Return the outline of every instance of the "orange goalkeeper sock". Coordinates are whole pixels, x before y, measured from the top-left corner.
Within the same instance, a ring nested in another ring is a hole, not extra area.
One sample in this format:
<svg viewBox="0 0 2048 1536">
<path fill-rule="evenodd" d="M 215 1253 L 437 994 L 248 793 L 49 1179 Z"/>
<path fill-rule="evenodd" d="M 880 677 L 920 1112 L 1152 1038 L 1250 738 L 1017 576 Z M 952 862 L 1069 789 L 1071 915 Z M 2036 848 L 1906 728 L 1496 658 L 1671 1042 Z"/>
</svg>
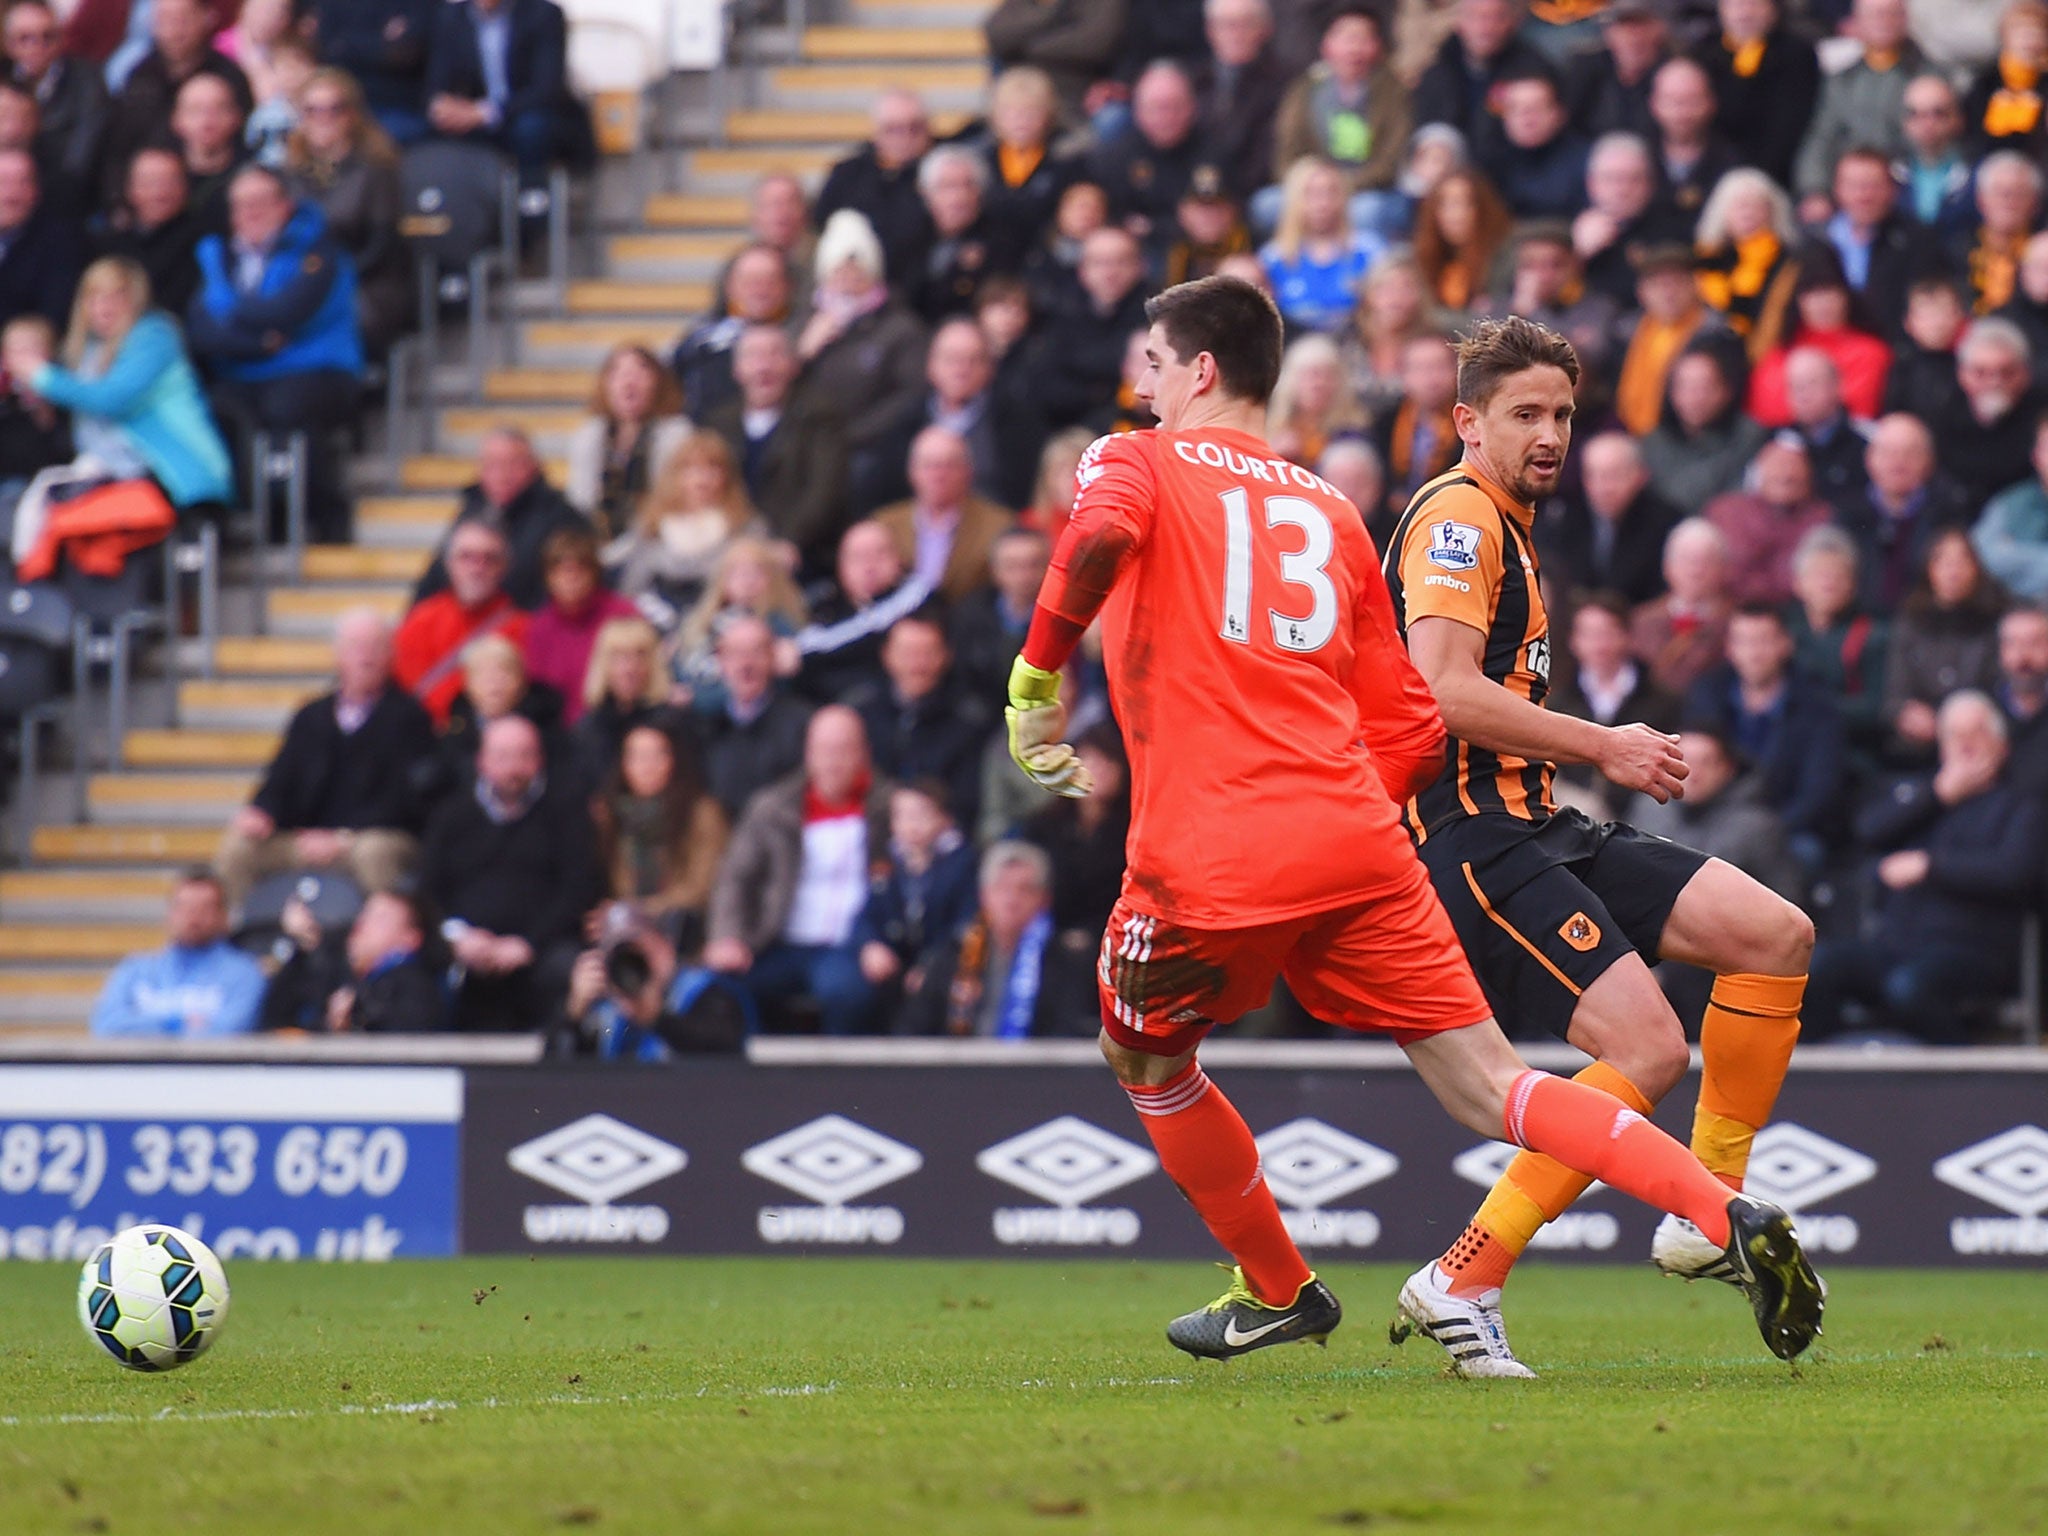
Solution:
<svg viewBox="0 0 2048 1536">
<path fill-rule="evenodd" d="M 1239 1264 L 1251 1289 L 1264 1302 L 1277 1306 L 1291 1303 L 1312 1273 L 1289 1234 L 1263 1175 L 1254 1138 L 1242 1117 L 1196 1062 L 1192 1062 L 1166 1084 L 1154 1086 L 1124 1085 L 1167 1174 L 1194 1207 L 1214 1237 Z"/>
<path fill-rule="evenodd" d="M 1507 1138 L 1523 1147 L 1549 1155 L 1658 1208 L 1690 1219 L 1710 1242 L 1725 1246 L 1729 1236 L 1728 1189 L 1686 1149 L 1640 1114 L 1594 1088 L 1529 1069 L 1513 1080 L 1503 1116 Z"/>
<path fill-rule="evenodd" d="M 1541 1226 L 1563 1214 L 1592 1183 L 1592 1178 L 1544 1155 L 1523 1150 L 1511 1162 L 1456 1242 L 1438 1261 L 1438 1267 L 1451 1294 L 1469 1297 L 1502 1286 L 1513 1266 Z M 1645 1116 L 1654 1105 L 1625 1075 L 1607 1063 L 1595 1061 L 1572 1079 L 1608 1095 Z"/>
<path fill-rule="evenodd" d="M 1799 1015 L 1808 978 L 1729 973 L 1716 979 L 1700 1030 L 1703 1075 L 1691 1139 L 1692 1151 L 1727 1187 L 1741 1190 L 1756 1132 L 1769 1121 L 1800 1030 Z"/>
</svg>

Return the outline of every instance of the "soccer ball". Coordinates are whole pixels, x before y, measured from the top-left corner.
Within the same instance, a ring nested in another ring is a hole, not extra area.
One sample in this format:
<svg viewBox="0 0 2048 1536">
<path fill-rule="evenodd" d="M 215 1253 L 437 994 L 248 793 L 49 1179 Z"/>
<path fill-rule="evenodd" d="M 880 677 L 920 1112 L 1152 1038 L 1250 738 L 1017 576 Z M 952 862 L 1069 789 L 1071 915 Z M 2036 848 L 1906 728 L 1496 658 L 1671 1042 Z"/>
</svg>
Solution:
<svg viewBox="0 0 2048 1536">
<path fill-rule="evenodd" d="M 147 1224 L 126 1228 L 96 1250 L 83 1268 L 78 1291 L 80 1320 L 88 1335 L 127 1368 L 148 1372 L 168 1370 L 192 1361 L 209 1347 L 228 1314 L 229 1288 L 222 1266 L 212 1250 L 194 1236 L 171 1226 Z"/>
</svg>

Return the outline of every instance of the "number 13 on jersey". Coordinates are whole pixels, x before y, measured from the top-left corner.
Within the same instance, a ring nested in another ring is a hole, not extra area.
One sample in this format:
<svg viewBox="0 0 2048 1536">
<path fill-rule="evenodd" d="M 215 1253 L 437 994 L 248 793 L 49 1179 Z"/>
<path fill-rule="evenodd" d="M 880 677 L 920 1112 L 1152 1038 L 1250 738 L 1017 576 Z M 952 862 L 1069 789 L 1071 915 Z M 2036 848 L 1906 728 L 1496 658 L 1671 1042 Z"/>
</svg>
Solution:
<svg viewBox="0 0 2048 1536">
<path fill-rule="evenodd" d="M 1287 586 L 1305 589 L 1309 612 L 1299 616 L 1271 608 L 1266 611 L 1276 645 L 1293 652 L 1310 653 L 1321 649 L 1335 634 L 1339 608 L 1337 592 L 1325 569 L 1333 551 L 1333 529 L 1326 513 L 1314 503 L 1295 495 L 1274 495 L 1263 499 L 1266 528 L 1300 527 L 1305 539 L 1303 549 L 1280 555 L 1281 579 Z M 1240 487 L 1220 493 L 1226 520 L 1225 575 L 1221 638 L 1240 644 L 1251 644 L 1252 528 L 1249 491 Z"/>
</svg>

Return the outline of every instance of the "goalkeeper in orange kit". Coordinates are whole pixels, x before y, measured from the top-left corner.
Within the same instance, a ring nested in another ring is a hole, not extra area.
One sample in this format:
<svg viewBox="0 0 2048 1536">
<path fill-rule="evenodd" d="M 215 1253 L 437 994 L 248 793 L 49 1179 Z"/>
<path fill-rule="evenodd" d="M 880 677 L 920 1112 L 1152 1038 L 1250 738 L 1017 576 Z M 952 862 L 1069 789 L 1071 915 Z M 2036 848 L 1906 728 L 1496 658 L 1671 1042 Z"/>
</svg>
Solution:
<svg viewBox="0 0 2048 1536">
<path fill-rule="evenodd" d="M 1598 1089 L 1528 1069 L 1501 1033 L 1403 827 L 1398 806 L 1439 775 L 1445 730 L 1427 688 L 1399 644 L 1387 589 L 1358 511 L 1324 480 L 1274 454 L 1262 430 L 1282 344 L 1271 300 L 1237 279 L 1212 278 L 1172 288 L 1149 303 L 1148 367 L 1139 386 L 1161 429 L 1099 440 L 1082 458 L 1074 516 L 1059 542 L 1010 683 L 1010 749 L 1026 773 L 1057 794 L 1084 795 L 1091 786 L 1065 735 L 1058 675 L 1090 622 L 1101 617 L 1111 693 L 1131 756 L 1132 818 L 1124 887 L 1101 948 L 1102 1046 L 1170 1175 L 1238 1266 L 1220 1299 L 1171 1323 L 1169 1341 L 1195 1355 L 1225 1358 L 1287 1340 L 1326 1338 L 1342 1311 L 1288 1236 L 1246 1123 L 1196 1060 L 1205 1034 L 1263 1002 L 1279 976 L 1319 1018 L 1395 1038 L 1451 1115 L 1477 1132 L 1550 1154 L 1694 1224 L 1740 1279 L 1769 1348 L 1790 1359 L 1819 1332 L 1820 1290 L 1783 1210 L 1728 1190 L 1679 1143 Z M 1555 432 L 1569 437 L 1570 382 L 1554 368 Z"/>
</svg>

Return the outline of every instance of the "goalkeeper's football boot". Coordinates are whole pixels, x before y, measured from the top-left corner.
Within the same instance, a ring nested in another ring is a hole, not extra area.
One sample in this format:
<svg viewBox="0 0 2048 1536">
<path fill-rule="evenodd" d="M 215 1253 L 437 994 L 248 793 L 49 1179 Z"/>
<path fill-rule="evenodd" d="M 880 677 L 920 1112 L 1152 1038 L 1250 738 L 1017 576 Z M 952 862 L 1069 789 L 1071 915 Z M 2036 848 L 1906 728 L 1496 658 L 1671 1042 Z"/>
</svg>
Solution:
<svg viewBox="0 0 2048 1536">
<path fill-rule="evenodd" d="M 1663 1274 L 1685 1280 L 1717 1280 L 1739 1288 L 1741 1284 L 1736 1268 L 1723 1249 L 1711 1243 L 1690 1220 L 1668 1213 L 1656 1228 L 1651 1247 L 1652 1264 Z"/>
<path fill-rule="evenodd" d="M 1389 1341 L 1397 1345 L 1419 1331 L 1446 1349 L 1455 1375 L 1477 1379 L 1533 1379 L 1537 1374 L 1517 1359 L 1507 1339 L 1500 1307 L 1500 1289 L 1492 1287 L 1472 1297 L 1458 1297 L 1442 1286 L 1433 1260 L 1411 1276 L 1400 1291 L 1396 1315 L 1389 1329 Z"/>
<path fill-rule="evenodd" d="M 1737 1283 L 1749 1299 L 1763 1340 L 1775 1356 L 1790 1361 L 1803 1352 L 1822 1331 L 1825 1290 L 1804 1254 L 1789 1214 L 1779 1207 L 1744 1194 L 1737 1194 L 1729 1201 L 1730 1237 L 1724 1255 L 1737 1275 Z"/>
<path fill-rule="evenodd" d="M 1204 1308 L 1175 1319 L 1166 1329 L 1169 1342 L 1187 1353 L 1204 1358 L 1226 1360 L 1272 1345 L 1291 1342 L 1325 1343 L 1342 1318 L 1341 1306 L 1329 1289 L 1312 1274 L 1289 1303 L 1277 1307 L 1263 1302 L 1249 1287 L 1241 1268 L 1233 1268 L 1231 1284 L 1222 1296 Z"/>
</svg>

